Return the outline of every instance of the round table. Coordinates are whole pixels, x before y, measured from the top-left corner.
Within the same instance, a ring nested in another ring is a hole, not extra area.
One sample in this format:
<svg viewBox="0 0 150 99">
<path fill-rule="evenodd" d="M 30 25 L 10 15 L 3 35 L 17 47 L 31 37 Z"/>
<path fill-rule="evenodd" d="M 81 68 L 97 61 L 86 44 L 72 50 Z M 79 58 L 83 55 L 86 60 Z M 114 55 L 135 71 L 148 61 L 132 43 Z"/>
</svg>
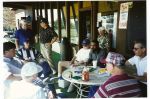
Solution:
<svg viewBox="0 0 150 99">
<path fill-rule="evenodd" d="M 74 67 L 70 66 L 70 68 L 66 69 L 62 74 L 63 79 L 69 82 L 70 82 L 75 85 L 78 89 L 77 93 L 78 93 L 81 99 L 82 95 L 83 97 L 87 97 L 88 96 L 84 96 L 83 93 L 83 92 L 87 91 L 85 87 L 85 89 L 81 88 L 86 85 L 90 86 L 93 85 L 97 85 L 99 86 L 103 84 L 109 77 L 108 73 L 106 73 L 100 74 L 99 71 L 101 68 L 97 67 L 96 69 L 92 68 L 92 66 L 87 66 L 88 69 L 89 67 L 89 81 L 83 81 L 82 78 L 82 71 L 84 67 L 85 66 L 80 66 Z M 69 76 L 73 75 L 72 76 L 72 77 Z"/>
</svg>

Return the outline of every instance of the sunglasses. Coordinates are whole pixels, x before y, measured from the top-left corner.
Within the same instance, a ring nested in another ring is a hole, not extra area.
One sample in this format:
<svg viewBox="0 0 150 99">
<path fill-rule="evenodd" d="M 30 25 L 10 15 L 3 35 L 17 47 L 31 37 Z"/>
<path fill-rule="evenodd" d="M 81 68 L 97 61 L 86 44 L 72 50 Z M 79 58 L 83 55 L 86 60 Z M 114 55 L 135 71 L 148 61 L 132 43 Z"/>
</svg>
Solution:
<svg viewBox="0 0 150 99">
<path fill-rule="evenodd" d="M 135 49 L 135 51 L 139 49 L 143 49 L 141 48 L 133 48 L 134 51 Z"/>
</svg>

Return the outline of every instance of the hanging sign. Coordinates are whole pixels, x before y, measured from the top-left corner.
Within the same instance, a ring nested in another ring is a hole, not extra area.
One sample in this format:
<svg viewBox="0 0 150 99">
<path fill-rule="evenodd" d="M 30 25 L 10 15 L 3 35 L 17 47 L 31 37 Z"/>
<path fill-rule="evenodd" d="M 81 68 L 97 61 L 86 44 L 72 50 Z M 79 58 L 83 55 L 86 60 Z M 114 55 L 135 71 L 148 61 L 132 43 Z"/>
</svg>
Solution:
<svg viewBox="0 0 150 99">
<path fill-rule="evenodd" d="M 127 28 L 128 14 L 128 3 L 122 3 L 120 6 L 120 14 L 119 25 L 119 29 L 126 29 Z"/>
</svg>

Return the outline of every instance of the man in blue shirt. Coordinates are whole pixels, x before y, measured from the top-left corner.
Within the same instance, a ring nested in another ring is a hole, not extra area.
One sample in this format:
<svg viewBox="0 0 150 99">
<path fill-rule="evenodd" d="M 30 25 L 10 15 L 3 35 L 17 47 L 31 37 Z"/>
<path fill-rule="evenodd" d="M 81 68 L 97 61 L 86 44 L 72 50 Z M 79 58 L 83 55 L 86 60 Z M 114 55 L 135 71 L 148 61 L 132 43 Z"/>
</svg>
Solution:
<svg viewBox="0 0 150 99">
<path fill-rule="evenodd" d="M 28 40 L 27 39 L 31 42 L 33 42 L 35 34 L 31 31 L 33 30 L 27 28 L 27 26 L 28 24 L 26 20 L 21 20 L 20 27 L 20 29 L 16 31 L 15 36 L 16 40 L 15 41 L 16 49 L 18 49 L 23 46 L 24 41 Z"/>
</svg>

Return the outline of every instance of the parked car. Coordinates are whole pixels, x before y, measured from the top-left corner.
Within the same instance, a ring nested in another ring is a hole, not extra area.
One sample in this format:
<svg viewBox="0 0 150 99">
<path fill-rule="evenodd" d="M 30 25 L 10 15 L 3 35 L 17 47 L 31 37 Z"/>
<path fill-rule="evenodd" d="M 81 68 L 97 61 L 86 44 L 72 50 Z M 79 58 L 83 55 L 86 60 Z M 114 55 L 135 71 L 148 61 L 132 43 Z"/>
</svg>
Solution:
<svg viewBox="0 0 150 99">
<path fill-rule="evenodd" d="M 14 31 L 3 31 L 3 42 L 12 41 L 10 42 L 15 42 L 15 35 Z"/>
</svg>

